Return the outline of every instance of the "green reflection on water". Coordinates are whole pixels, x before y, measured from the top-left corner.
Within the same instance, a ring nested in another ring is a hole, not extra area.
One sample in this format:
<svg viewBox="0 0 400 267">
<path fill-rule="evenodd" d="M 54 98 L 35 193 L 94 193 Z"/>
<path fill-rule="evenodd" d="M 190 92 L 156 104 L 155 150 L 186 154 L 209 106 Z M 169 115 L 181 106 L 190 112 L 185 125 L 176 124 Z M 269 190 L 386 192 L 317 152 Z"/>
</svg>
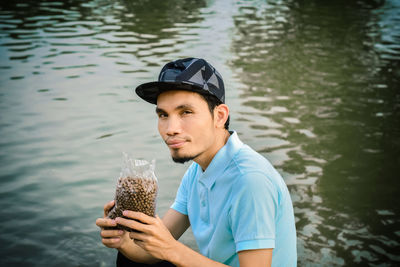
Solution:
<svg viewBox="0 0 400 267">
<path fill-rule="evenodd" d="M 299 257 L 301 263 L 311 262 L 330 265 L 359 264 L 399 261 L 395 250 L 400 240 L 395 233 L 400 227 L 398 203 L 394 201 L 399 193 L 398 180 L 400 153 L 399 95 L 398 90 L 400 74 L 394 71 L 398 65 L 399 52 L 386 54 L 376 51 L 377 44 L 384 42 L 385 37 L 379 26 L 379 20 L 373 12 L 377 6 L 364 3 L 326 3 L 293 1 L 282 5 L 265 5 L 261 7 L 243 2 L 239 7 L 239 13 L 234 19 L 239 37 L 234 38 L 233 49 L 238 56 L 233 63 L 234 68 L 240 69 L 239 76 L 248 89 L 242 91 L 243 105 L 252 107 L 270 118 L 273 123 L 252 126 L 252 128 L 264 129 L 280 127 L 280 138 L 289 142 L 280 146 L 258 150 L 274 159 L 274 153 L 284 152 L 286 156 L 276 161 L 290 185 L 296 211 L 299 242 L 302 246 Z M 392 23 L 397 23 L 399 11 L 397 6 L 397 20 L 387 23 L 397 41 L 392 40 L 394 46 L 398 47 L 399 28 Z M 244 120 L 253 114 L 242 113 Z M 382 210 L 390 210 L 388 214 L 381 216 Z M 298 195 L 311 194 L 309 198 Z M 387 11 L 384 6 L 380 6 L 383 12 Z"/>
</svg>

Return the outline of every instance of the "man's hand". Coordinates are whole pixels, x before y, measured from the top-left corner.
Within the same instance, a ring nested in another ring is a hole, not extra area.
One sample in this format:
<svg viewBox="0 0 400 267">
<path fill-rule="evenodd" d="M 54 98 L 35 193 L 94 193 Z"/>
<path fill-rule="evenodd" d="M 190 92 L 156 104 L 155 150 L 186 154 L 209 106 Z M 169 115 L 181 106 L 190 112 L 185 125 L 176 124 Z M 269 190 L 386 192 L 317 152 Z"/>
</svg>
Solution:
<svg viewBox="0 0 400 267">
<path fill-rule="evenodd" d="M 114 220 L 119 224 L 123 225 L 137 231 L 129 233 L 129 237 L 134 240 L 135 243 L 154 257 L 160 259 L 170 261 L 176 250 L 178 243 L 172 235 L 161 219 L 157 215 L 155 218 L 140 212 L 126 211 L 122 212 L 124 216 L 131 219 L 126 219 L 118 217 Z"/>
<path fill-rule="evenodd" d="M 128 232 L 124 231 L 120 232 L 120 230 L 103 230 L 107 227 L 115 227 L 118 223 L 114 220 L 106 218 L 111 208 L 115 205 L 115 201 L 111 201 L 104 206 L 104 213 L 103 218 L 98 218 L 95 224 L 101 228 L 102 243 L 109 248 L 116 248 L 129 259 L 136 262 L 145 263 L 149 263 L 151 264 L 159 261 L 157 256 L 161 256 L 157 253 L 155 258 L 151 254 L 131 240 Z M 163 219 L 162 226 L 162 232 L 167 228 L 168 233 L 174 240 L 179 238 L 186 230 L 190 225 L 188 217 L 174 210 L 169 209 Z M 126 221 L 125 225 L 130 225 L 133 220 L 127 219 L 122 219 Z M 153 217 L 148 217 L 155 220 Z M 159 221 L 158 216 L 157 219 Z M 138 241 L 139 245 L 140 241 Z"/>
<path fill-rule="evenodd" d="M 131 242 L 129 235 L 126 231 L 120 230 L 104 230 L 105 227 L 114 227 L 118 224 L 114 220 L 107 218 L 106 218 L 108 213 L 113 206 L 115 205 L 115 201 L 114 200 L 109 202 L 104 206 L 104 214 L 103 218 L 98 218 L 96 221 L 96 225 L 100 227 L 101 229 L 100 236 L 101 234 L 102 239 L 102 243 L 106 246 L 110 248 L 116 248 L 118 249 L 122 247 L 125 242 Z"/>
</svg>

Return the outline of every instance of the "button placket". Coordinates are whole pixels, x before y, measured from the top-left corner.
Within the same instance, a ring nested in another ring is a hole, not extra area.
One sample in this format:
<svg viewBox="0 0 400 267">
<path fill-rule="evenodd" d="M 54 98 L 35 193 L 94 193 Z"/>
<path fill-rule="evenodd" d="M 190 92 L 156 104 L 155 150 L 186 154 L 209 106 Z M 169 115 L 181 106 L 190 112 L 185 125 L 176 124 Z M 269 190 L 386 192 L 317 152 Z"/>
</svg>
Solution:
<svg viewBox="0 0 400 267">
<path fill-rule="evenodd" d="M 209 216 L 208 197 L 208 191 L 206 187 L 204 186 L 201 187 L 200 196 L 200 219 L 201 217 L 202 221 L 207 222 L 209 221 Z"/>
</svg>

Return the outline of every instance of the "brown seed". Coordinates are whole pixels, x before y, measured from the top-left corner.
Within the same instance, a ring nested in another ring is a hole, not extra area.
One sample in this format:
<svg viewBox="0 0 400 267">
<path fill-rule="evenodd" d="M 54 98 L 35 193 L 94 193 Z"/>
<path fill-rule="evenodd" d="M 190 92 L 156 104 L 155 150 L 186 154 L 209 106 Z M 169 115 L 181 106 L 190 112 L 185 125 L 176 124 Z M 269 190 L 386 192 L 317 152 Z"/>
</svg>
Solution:
<svg viewBox="0 0 400 267">
<path fill-rule="evenodd" d="M 124 178 L 119 178 L 117 185 L 115 197 L 116 203 L 114 207 L 109 211 L 108 217 L 113 219 L 119 216 L 122 216 L 122 211 L 125 210 L 139 211 L 154 217 L 155 215 L 156 200 L 158 188 L 157 182 L 154 178 L 138 177 L 126 177 Z M 117 228 L 124 229 L 128 231 L 133 231 L 128 228 L 121 226 L 117 226 Z"/>
</svg>

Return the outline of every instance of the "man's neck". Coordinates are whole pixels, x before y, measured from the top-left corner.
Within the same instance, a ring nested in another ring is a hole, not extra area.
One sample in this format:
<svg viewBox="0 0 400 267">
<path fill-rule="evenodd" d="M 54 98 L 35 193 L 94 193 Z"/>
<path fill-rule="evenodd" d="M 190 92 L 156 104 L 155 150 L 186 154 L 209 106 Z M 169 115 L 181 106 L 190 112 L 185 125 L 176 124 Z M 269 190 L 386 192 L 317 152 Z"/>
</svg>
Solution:
<svg viewBox="0 0 400 267">
<path fill-rule="evenodd" d="M 212 149 L 200 155 L 198 158 L 194 159 L 195 162 L 200 165 L 203 171 L 205 171 L 217 153 L 227 142 L 230 136 L 230 135 L 229 131 L 224 129 L 225 130 L 216 136 L 215 144 Z"/>
</svg>

